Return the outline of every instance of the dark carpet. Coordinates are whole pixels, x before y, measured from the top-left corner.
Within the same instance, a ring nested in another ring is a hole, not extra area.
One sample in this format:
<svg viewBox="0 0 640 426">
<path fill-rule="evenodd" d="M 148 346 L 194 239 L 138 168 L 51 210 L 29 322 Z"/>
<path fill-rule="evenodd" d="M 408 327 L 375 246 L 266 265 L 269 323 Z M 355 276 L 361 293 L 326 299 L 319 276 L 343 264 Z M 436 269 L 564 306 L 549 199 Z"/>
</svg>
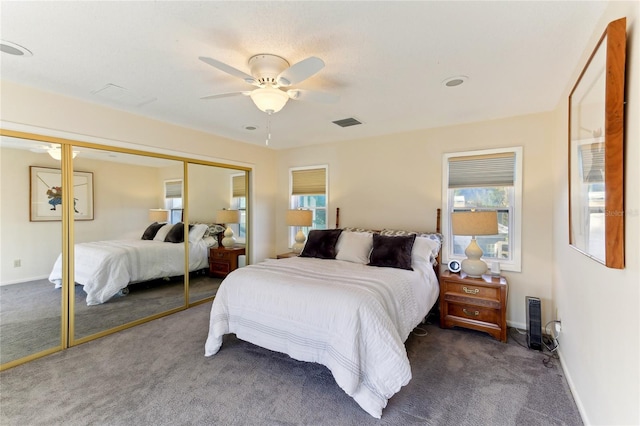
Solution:
<svg viewBox="0 0 640 426">
<path fill-rule="evenodd" d="M 227 336 L 219 353 L 209 359 L 203 356 L 211 303 L 207 303 L 70 349 L 0 373 L 0 423 L 4 425 L 393 425 L 581 425 L 581 420 L 558 361 L 542 364 L 549 354 L 530 350 L 517 343 L 524 337 L 515 333 L 505 345 L 482 333 L 466 330 L 442 330 L 435 324 L 425 324 L 426 336 L 411 335 L 406 343 L 414 379 L 390 400 L 380 420 L 372 418 L 338 387 L 328 369 L 318 364 L 300 362 L 242 341 L 231 335 Z"/>
</svg>

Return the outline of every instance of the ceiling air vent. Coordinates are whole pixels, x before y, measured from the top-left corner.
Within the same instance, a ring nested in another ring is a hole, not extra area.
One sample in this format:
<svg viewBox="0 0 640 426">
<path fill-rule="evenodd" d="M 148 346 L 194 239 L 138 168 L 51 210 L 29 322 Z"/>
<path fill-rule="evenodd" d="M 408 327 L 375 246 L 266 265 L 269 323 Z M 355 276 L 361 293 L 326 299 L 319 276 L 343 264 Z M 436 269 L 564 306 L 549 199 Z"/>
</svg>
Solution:
<svg viewBox="0 0 640 426">
<path fill-rule="evenodd" d="M 348 118 L 335 121 L 333 121 L 333 123 L 341 127 L 346 127 L 363 124 L 361 122 L 356 119 L 352 117 L 353 118 Z"/>
</svg>

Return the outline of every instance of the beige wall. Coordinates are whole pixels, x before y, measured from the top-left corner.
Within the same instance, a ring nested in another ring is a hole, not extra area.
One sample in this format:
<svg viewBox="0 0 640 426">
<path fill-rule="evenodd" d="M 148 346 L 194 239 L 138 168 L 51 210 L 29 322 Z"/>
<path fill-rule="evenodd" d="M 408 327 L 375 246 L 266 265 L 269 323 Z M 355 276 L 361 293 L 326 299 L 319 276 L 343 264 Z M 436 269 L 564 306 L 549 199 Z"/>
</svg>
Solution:
<svg viewBox="0 0 640 426">
<path fill-rule="evenodd" d="M 250 251 L 250 262 L 274 255 L 274 198 L 276 181 L 275 168 L 276 151 L 261 147 L 230 140 L 163 122 L 46 92 L 2 80 L 0 84 L 2 95 L 2 120 L 1 127 L 85 141 L 168 153 L 211 161 L 251 167 L 250 198 L 252 211 L 249 224 L 251 232 Z"/>
<path fill-rule="evenodd" d="M 552 318 L 551 286 L 552 208 L 553 195 L 552 178 L 548 173 L 550 161 L 552 114 L 540 114 L 404 133 L 343 143 L 287 150 L 280 153 L 278 160 L 278 175 L 277 218 L 277 248 L 279 252 L 287 251 L 287 229 L 283 219 L 287 207 L 289 167 L 323 164 L 329 164 L 329 192 L 330 226 L 335 225 L 335 208 L 340 207 L 341 226 L 386 227 L 404 229 L 430 230 L 435 228 L 436 208 L 442 208 L 442 159 L 443 153 L 516 146 L 523 146 L 523 190 L 522 273 L 504 272 L 510 283 L 507 317 L 510 324 L 525 327 L 525 296 L 536 296 L 542 299 L 544 320 Z"/>
<path fill-rule="evenodd" d="M 577 403 L 587 424 L 609 425 L 640 424 L 640 172 L 640 10 L 640 2 L 611 2 L 586 46 L 585 52 L 573 72 L 573 77 L 566 85 L 565 95 L 554 114 L 553 145 L 553 266 L 553 295 L 562 323 L 560 355 Z M 627 16 L 627 44 L 625 154 L 625 235 L 626 268 L 621 270 L 609 269 L 569 247 L 568 240 L 567 176 L 568 150 L 567 122 L 568 118 L 566 98 L 608 22 Z"/>
</svg>

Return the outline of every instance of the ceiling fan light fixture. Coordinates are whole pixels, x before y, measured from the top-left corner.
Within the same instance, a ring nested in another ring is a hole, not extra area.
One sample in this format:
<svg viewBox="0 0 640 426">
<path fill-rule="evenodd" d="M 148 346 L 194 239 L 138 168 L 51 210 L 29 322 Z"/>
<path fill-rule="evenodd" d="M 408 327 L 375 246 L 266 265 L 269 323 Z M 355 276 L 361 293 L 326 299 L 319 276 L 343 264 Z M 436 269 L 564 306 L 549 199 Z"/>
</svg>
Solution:
<svg viewBox="0 0 640 426">
<path fill-rule="evenodd" d="M 60 161 L 62 156 L 61 153 L 61 148 L 59 147 L 52 147 L 47 150 L 47 151 L 50 156 L 54 159 Z M 79 151 L 73 151 L 72 154 L 72 158 L 76 158 L 77 154 L 78 155 Z"/>
<path fill-rule="evenodd" d="M 255 105 L 262 111 L 268 114 L 279 112 L 286 104 L 289 99 L 289 95 L 281 90 L 270 87 L 266 87 L 264 88 L 256 89 L 251 92 L 250 96 Z"/>
</svg>

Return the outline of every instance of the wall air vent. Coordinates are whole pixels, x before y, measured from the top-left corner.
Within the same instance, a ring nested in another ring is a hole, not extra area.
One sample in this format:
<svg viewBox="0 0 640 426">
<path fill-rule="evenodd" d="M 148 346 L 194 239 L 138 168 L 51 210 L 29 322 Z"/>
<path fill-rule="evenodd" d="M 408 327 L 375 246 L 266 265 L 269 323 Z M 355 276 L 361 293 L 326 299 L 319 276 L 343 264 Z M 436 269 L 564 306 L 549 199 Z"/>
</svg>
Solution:
<svg viewBox="0 0 640 426">
<path fill-rule="evenodd" d="M 342 120 L 333 121 L 333 123 L 341 127 L 346 127 L 363 124 L 363 123 L 352 117 L 351 118 L 341 119 Z"/>
</svg>

